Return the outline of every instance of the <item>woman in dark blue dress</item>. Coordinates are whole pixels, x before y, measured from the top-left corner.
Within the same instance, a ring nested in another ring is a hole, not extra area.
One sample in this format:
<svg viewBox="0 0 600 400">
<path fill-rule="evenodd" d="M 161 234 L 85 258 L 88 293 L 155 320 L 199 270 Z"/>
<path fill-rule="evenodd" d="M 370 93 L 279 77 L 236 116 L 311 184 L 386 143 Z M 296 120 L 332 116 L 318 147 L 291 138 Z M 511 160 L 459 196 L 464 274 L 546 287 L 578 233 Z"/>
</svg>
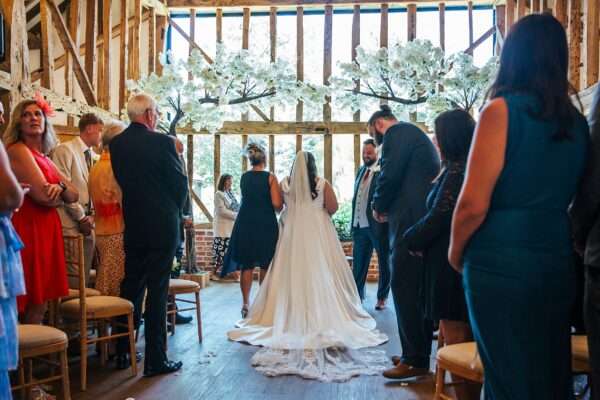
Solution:
<svg viewBox="0 0 600 400">
<path fill-rule="evenodd" d="M 469 157 L 465 183 L 454 214 L 449 257 L 452 266 L 463 271 L 463 280 L 471 324 L 485 372 L 485 399 L 502 400 L 573 400 L 570 347 L 570 313 L 574 298 L 575 280 L 570 222 L 567 211 L 583 173 L 589 139 L 587 123 L 569 98 L 568 67 L 568 48 L 565 31 L 560 23 L 548 13 L 526 16 L 513 26 L 503 46 L 498 75 L 490 91 L 490 100 L 482 112 Z"/>
<path fill-rule="evenodd" d="M 443 334 L 445 345 L 467 342 L 472 340 L 461 275 L 452 268 L 448 261 L 448 249 L 452 216 L 464 179 L 467 159 L 475 127 L 475 122 L 469 113 L 463 110 L 451 110 L 440 114 L 435 121 L 435 136 L 441 156 L 443 169 L 434 182 L 433 187 L 427 198 L 427 214 L 404 233 L 403 239 L 411 253 L 423 256 L 424 262 L 423 303 L 426 318 L 433 321 L 440 321 L 440 330 Z M 457 397 L 462 400 L 480 399 L 481 385 L 456 385 L 455 389 Z"/>
<path fill-rule="evenodd" d="M 241 206 L 232 233 L 221 276 L 225 276 L 236 269 L 242 269 L 240 284 L 243 298 L 242 315 L 243 319 L 247 315 L 254 268 L 259 266 L 261 283 L 273 258 L 278 238 L 278 226 L 275 212 L 281 210 L 283 202 L 279 185 L 275 176 L 265 170 L 266 162 L 266 153 L 259 145 L 251 143 L 246 150 L 251 169 L 242 175 L 240 183 L 242 197 Z"/>
</svg>

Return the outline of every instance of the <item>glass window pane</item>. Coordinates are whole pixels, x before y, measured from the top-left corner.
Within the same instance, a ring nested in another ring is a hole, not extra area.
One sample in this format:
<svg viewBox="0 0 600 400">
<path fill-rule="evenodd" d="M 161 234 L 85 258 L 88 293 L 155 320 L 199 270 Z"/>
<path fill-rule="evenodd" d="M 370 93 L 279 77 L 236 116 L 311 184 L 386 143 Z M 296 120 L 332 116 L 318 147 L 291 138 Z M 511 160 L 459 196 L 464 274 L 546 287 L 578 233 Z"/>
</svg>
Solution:
<svg viewBox="0 0 600 400">
<path fill-rule="evenodd" d="M 446 43 L 446 54 L 451 54 L 466 50 L 469 46 L 468 14 L 467 10 L 447 10 L 445 15 L 446 23 L 446 35 L 445 39 Z"/>
<path fill-rule="evenodd" d="M 304 14 L 304 74 L 305 80 L 319 84 L 323 82 L 324 34 L 324 15 L 308 15 Z M 308 107 L 304 105 L 304 121 L 318 121 L 322 120 L 322 106 Z M 333 29 L 337 28 L 334 24 Z"/>
<path fill-rule="evenodd" d="M 389 28 L 389 44 L 392 45 L 398 43 L 406 43 L 408 39 L 407 22 L 407 12 L 405 8 L 400 10 L 389 13 L 389 20 L 388 24 Z"/>
<path fill-rule="evenodd" d="M 210 57 L 214 59 L 216 50 L 216 18 L 213 16 L 200 16 L 196 18 L 195 39 L 198 44 Z"/>
<path fill-rule="evenodd" d="M 291 64 L 294 70 L 296 70 L 296 42 L 296 15 L 277 15 L 277 57 L 282 59 Z M 293 106 L 275 106 L 275 119 L 282 121 L 294 121 L 296 117 L 296 108 Z"/>
<path fill-rule="evenodd" d="M 319 176 L 324 177 L 324 141 L 322 135 L 303 135 L 303 150 L 311 152 L 314 155 L 318 170 Z"/>
<path fill-rule="evenodd" d="M 440 46 L 440 39 L 439 11 L 435 10 L 424 10 L 417 12 L 417 38 L 420 39 L 428 40 L 435 46 Z"/>
<path fill-rule="evenodd" d="M 222 25 L 223 43 L 228 49 L 232 49 L 236 50 L 242 48 L 242 36 L 243 32 L 242 30 L 243 16 L 223 14 L 223 18 Z"/>
<path fill-rule="evenodd" d="M 242 146 L 242 139 L 240 135 L 221 135 L 221 141 L 220 145 L 221 149 L 221 162 L 220 169 L 222 174 L 226 173 L 232 175 L 234 182 L 232 189 L 234 193 L 238 196 L 240 195 L 239 182 L 240 184 L 240 178 L 242 174 L 242 159 L 243 155 Z"/>
<path fill-rule="evenodd" d="M 360 45 L 365 48 L 371 50 L 377 50 L 380 46 L 380 24 L 381 16 L 380 12 L 374 13 L 373 11 L 368 13 L 362 13 L 360 17 Z M 351 35 L 347 38 L 350 39 Z"/>
<path fill-rule="evenodd" d="M 354 185 L 354 135 L 348 134 L 337 134 L 333 136 L 333 154 L 335 154 L 332 167 L 333 177 L 332 185 L 340 204 L 347 202 L 352 200 Z"/>
<path fill-rule="evenodd" d="M 332 54 L 332 67 L 333 75 L 338 75 L 340 70 L 338 64 L 342 62 L 346 63 L 351 61 L 352 51 L 352 24 L 353 14 L 334 14 L 333 19 Z M 332 103 L 332 120 L 337 121 L 352 121 L 353 113 L 349 110 L 336 107 L 336 96 L 333 96 Z"/>
<path fill-rule="evenodd" d="M 291 169 L 296 152 L 296 135 L 275 135 L 275 174 L 280 182 L 284 178 L 291 174 Z"/>
</svg>

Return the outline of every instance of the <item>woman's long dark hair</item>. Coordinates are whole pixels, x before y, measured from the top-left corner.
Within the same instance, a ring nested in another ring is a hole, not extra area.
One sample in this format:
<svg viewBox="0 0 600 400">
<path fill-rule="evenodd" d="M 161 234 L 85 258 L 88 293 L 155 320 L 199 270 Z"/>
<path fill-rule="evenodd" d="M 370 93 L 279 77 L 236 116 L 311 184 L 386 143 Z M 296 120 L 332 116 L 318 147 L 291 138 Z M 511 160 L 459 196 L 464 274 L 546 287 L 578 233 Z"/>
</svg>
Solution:
<svg viewBox="0 0 600 400">
<path fill-rule="evenodd" d="M 456 109 L 443 112 L 435 119 L 435 135 L 442 158 L 444 162 L 461 162 L 466 163 L 468 156 L 476 124 L 471 115 L 467 112 L 461 109 Z"/>
<path fill-rule="evenodd" d="M 232 179 L 232 175 L 228 174 L 224 174 L 220 176 L 217 187 L 218 191 L 224 191 L 225 187 L 225 182 L 226 184 L 227 180 Z"/>
<path fill-rule="evenodd" d="M 311 194 L 313 201 L 318 195 L 316 187 L 317 184 L 316 179 L 318 173 L 315 159 L 314 155 L 310 152 L 305 151 L 304 153 L 306 156 L 306 162 L 309 182 Z M 290 175 L 291 178 L 294 166 L 294 163 L 292 163 Z"/>
<path fill-rule="evenodd" d="M 488 93 L 489 98 L 493 99 L 511 93 L 533 94 L 538 99 L 541 109 L 529 111 L 533 117 L 544 120 L 558 120 L 558 125 L 557 131 L 553 133 L 553 138 L 560 141 L 573 138 L 569 130 L 573 127 L 577 112 L 569 96 L 570 85 L 568 79 L 568 55 L 569 51 L 565 30 L 558 20 L 550 14 L 533 14 L 523 18 L 512 27 L 504 43 L 500 59 L 500 66 L 497 77 Z"/>
</svg>

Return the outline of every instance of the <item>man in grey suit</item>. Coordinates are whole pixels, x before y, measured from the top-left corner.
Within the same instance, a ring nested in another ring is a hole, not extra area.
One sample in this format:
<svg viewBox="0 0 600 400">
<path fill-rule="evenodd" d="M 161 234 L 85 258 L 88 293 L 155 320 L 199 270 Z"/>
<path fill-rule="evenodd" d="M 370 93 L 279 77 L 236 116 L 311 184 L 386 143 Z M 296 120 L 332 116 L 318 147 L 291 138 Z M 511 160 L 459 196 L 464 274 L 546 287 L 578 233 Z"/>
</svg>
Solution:
<svg viewBox="0 0 600 400">
<path fill-rule="evenodd" d="M 591 399 L 600 400 L 600 85 L 595 93 L 588 121 L 591 129 L 591 143 L 587 169 L 572 207 L 571 212 L 575 242 L 578 252 L 583 254 L 586 272 L 585 277 L 584 315 L 588 338 L 588 344 L 590 355 L 590 361 L 592 372 L 590 376 L 592 393 Z"/>
<path fill-rule="evenodd" d="M 53 153 L 52 158 L 58 169 L 77 189 L 79 193 L 79 201 L 71 204 L 66 204 L 58 209 L 64 234 L 73 235 L 83 234 L 84 240 L 85 282 L 88 282 L 90 269 L 92 265 L 95 248 L 94 224 L 92 208 L 88 187 L 88 179 L 90 168 L 97 157 L 92 148 L 100 146 L 103 124 L 101 119 L 94 114 L 83 114 L 79 121 L 79 136 L 56 147 Z M 78 272 L 76 267 L 68 265 L 69 276 L 69 286 L 74 289 L 79 287 Z"/>
<path fill-rule="evenodd" d="M 381 168 L 373 197 L 373 216 L 379 222 L 389 221 L 389 240 L 391 253 L 392 280 L 391 285 L 402 349 L 402 357 L 392 357 L 395 367 L 384 372 L 385 378 L 400 379 L 428 374 L 433 332 L 432 321 L 425 319 L 420 295 L 423 276 L 423 263 L 421 258 L 410 254 L 402 238 L 405 231 L 419 220 L 426 212 L 426 198 L 431 188 L 431 183 L 439 172 L 440 164 L 439 156 L 431 140 L 417 127 L 411 123 L 398 122 L 387 105 L 381 105 L 379 110 L 368 120 L 369 127 L 375 135 L 383 135 L 383 142 Z"/>
<path fill-rule="evenodd" d="M 377 143 L 372 139 L 368 139 L 363 142 L 363 151 L 362 155 L 364 164 L 359 169 L 356 177 L 352 205 L 351 229 L 353 238 L 353 274 L 361 300 L 365 299 L 365 285 L 373 250 L 377 251 L 379 271 L 379 282 L 378 286 L 376 310 L 382 310 L 385 306 L 390 288 L 389 247 L 387 236 L 387 224 L 381 224 L 374 220 L 372 213 L 371 204 L 375 186 L 379 172 L 379 167 L 377 153 Z"/>
</svg>

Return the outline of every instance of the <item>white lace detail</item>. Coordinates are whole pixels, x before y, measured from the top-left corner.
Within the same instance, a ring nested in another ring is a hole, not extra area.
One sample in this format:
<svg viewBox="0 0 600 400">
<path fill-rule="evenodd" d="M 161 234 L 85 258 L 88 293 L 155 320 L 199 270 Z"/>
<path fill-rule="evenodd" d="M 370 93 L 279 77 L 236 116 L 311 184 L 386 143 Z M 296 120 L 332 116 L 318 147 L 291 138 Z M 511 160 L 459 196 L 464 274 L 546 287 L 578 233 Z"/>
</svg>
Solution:
<svg viewBox="0 0 600 400">
<path fill-rule="evenodd" d="M 375 375 L 384 370 L 389 362 L 384 351 L 368 349 L 354 350 L 347 348 L 332 347 L 327 349 L 307 350 L 284 350 L 268 348 L 262 348 L 252 357 L 251 362 L 256 369 L 267 376 L 298 375 L 307 379 L 314 379 L 325 382 L 343 382 L 360 375 Z"/>
</svg>

